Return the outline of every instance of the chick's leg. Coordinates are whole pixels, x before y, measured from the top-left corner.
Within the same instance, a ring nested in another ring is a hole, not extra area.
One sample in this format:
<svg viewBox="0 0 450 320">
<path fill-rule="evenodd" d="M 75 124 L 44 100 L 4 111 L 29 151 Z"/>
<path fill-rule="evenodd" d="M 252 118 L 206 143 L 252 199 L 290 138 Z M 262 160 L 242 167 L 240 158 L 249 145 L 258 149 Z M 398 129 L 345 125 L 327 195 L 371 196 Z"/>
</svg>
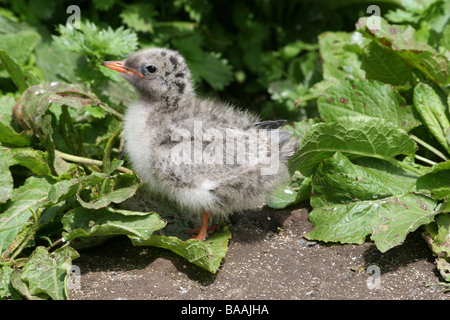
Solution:
<svg viewBox="0 0 450 320">
<path fill-rule="evenodd" d="M 209 229 L 208 227 L 208 223 L 211 215 L 207 212 L 204 212 L 202 216 L 202 222 L 201 226 L 199 230 L 188 230 L 188 232 L 198 232 L 197 236 L 192 237 L 192 239 L 196 239 L 202 241 L 203 241 L 207 238 L 208 234 L 214 232 L 217 228 L 217 224 L 213 224 Z"/>
</svg>

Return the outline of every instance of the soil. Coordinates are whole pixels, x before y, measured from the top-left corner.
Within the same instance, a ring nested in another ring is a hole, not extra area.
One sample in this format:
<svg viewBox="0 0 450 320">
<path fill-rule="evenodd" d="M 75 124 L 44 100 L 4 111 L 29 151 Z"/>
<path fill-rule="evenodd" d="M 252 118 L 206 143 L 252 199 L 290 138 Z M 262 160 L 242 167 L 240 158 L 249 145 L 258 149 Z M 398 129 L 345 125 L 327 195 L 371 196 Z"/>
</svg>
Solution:
<svg viewBox="0 0 450 320">
<path fill-rule="evenodd" d="M 99 299 L 104 300 L 142 299 L 149 300 L 275 300 L 344 299 L 359 300 L 395 299 L 446 300 L 450 298 L 450 293 L 443 293 L 445 287 L 437 284 L 442 280 L 439 276 L 433 257 L 419 230 L 409 235 L 403 244 L 384 253 L 379 252 L 371 241 L 361 245 L 346 245 L 319 243 L 305 239 L 304 235 L 314 228 L 308 220 L 309 208 L 289 208 L 287 210 L 275 210 L 265 207 L 260 210 L 234 216 L 229 224 L 232 235 L 226 256 L 215 275 L 192 264 L 171 251 L 154 247 L 134 247 L 127 237 L 118 237 L 110 239 L 101 245 L 80 252 L 81 257 L 74 261 L 81 274 L 79 286 L 70 290 L 70 299 L 79 300 Z"/>
</svg>

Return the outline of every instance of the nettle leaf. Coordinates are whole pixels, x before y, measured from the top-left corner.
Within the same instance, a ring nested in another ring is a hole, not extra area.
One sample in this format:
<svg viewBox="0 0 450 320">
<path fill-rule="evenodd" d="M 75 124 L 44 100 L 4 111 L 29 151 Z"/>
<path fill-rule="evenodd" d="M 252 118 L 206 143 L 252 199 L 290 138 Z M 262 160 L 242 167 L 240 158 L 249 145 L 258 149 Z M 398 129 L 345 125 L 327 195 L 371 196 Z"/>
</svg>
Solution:
<svg viewBox="0 0 450 320">
<path fill-rule="evenodd" d="M 298 150 L 295 154 L 289 161 L 289 167 L 292 173 L 297 169 L 305 176 L 309 176 L 314 173 L 322 160 L 332 157 L 338 151 L 349 157 L 371 157 L 395 163 L 403 167 L 401 162 L 395 160 L 395 156 L 403 154 L 410 155 L 414 154 L 416 147 L 414 143 L 406 133 L 395 125 L 381 118 L 363 117 L 342 117 L 333 122 L 316 124 L 311 127 L 304 136 L 300 143 Z"/>
<path fill-rule="evenodd" d="M 401 195 L 411 191 L 415 191 L 413 187 L 417 179 L 418 175 L 385 161 L 372 158 L 364 158 L 358 159 L 359 165 L 353 163 L 341 153 L 337 152 L 334 156 L 322 162 L 312 177 L 312 188 L 311 205 L 315 208 L 327 205 L 339 204 L 343 204 L 352 202 L 385 198 L 395 195 Z"/>
<path fill-rule="evenodd" d="M 432 167 L 429 172 L 419 178 L 416 185 L 418 190 L 424 192 L 430 193 L 435 199 L 442 199 L 450 194 L 450 160 L 445 162 L 436 164 Z"/>
<path fill-rule="evenodd" d="M 420 226 L 432 222 L 435 216 L 439 211 L 435 209 L 437 204 L 435 200 L 423 195 L 410 193 L 400 196 L 396 196 L 375 200 L 320 207 L 315 209 L 310 213 L 309 218 L 315 229 L 306 235 L 307 239 L 329 242 L 352 243 L 361 244 L 365 242 L 367 236 L 370 235 L 370 237 L 381 252 L 385 252 L 395 246 L 402 244 L 408 233 L 416 230 Z"/>
<path fill-rule="evenodd" d="M 423 121 L 429 130 L 440 144 L 444 147 L 446 151 L 450 154 L 450 145 L 447 140 L 447 136 L 450 129 L 450 122 L 445 113 L 445 108 L 436 92 L 431 87 L 424 83 L 418 83 L 414 89 L 413 99 L 415 108 L 419 113 Z"/>
<path fill-rule="evenodd" d="M 389 85 L 373 80 L 348 80 L 346 81 L 341 81 L 329 88 L 317 101 L 319 113 L 322 118 L 327 121 L 334 121 L 343 116 L 356 116 L 361 115 L 382 118 L 393 123 L 404 130 L 409 131 L 416 126 L 420 125 L 420 121 L 415 117 L 412 106 L 408 106 L 404 98 L 394 89 Z"/>
<path fill-rule="evenodd" d="M 86 21 L 81 23 L 81 29 L 71 29 L 62 25 L 58 25 L 58 30 L 61 35 L 52 37 L 55 44 L 59 47 L 63 49 L 79 53 L 86 57 L 101 59 L 107 56 L 113 57 L 122 58 L 136 50 L 138 46 L 137 35 L 133 31 L 126 29 L 122 26 L 115 30 L 110 27 L 105 29 L 101 29 L 92 22 Z"/>
<path fill-rule="evenodd" d="M 153 33 L 153 24 L 157 21 L 153 18 L 159 14 L 151 3 L 139 3 L 137 4 L 128 4 L 120 14 L 123 23 L 132 29 L 142 32 L 149 32 Z"/>
<path fill-rule="evenodd" d="M 417 42 L 414 37 L 415 31 L 410 25 L 391 25 L 384 19 L 380 17 L 380 29 L 371 29 L 367 24 L 367 17 L 359 19 L 356 25 L 357 30 L 369 38 L 374 40 L 380 45 L 393 51 L 414 67 L 420 70 L 427 76 L 438 84 L 445 85 L 450 84 L 450 64 L 446 56 L 438 52 L 428 45 L 423 43 Z"/>
</svg>

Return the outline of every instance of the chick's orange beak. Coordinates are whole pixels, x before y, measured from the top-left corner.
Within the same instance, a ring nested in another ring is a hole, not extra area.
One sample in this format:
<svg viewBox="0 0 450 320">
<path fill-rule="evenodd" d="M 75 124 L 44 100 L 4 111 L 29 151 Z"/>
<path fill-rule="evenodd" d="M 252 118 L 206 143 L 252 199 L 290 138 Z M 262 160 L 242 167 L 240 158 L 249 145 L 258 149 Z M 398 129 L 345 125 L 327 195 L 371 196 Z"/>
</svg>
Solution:
<svg viewBox="0 0 450 320">
<path fill-rule="evenodd" d="M 144 76 L 137 72 L 131 69 L 127 69 L 124 65 L 124 62 L 122 61 L 105 61 L 100 64 L 102 65 L 116 71 L 127 74 L 133 73 L 137 75 L 142 78 L 144 78 Z"/>
</svg>

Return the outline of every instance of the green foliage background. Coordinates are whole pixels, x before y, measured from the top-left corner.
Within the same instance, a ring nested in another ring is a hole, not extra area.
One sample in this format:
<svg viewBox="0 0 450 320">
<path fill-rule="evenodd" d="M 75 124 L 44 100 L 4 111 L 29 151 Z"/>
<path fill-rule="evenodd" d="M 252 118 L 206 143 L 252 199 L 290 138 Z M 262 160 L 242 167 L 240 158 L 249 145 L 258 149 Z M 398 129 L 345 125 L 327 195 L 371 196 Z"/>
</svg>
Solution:
<svg viewBox="0 0 450 320">
<path fill-rule="evenodd" d="M 76 2 L 33 0 L 0 1 L 0 298 L 67 299 L 71 263 L 79 254 L 76 250 L 115 235 L 127 235 L 134 245 L 156 246 L 169 249 L 212 273 L 217 272 L 231 236 L 226 226 L 203 243 L 185 238 L 180 233 L 188 223 L 177 218 L 161 219 L 159 213 L 125 210 L 119 205 L 135 195 L 141 184 L 137 176 L 127 168 L 126 160 L 121 160 L 121 113 L 134 96 L 132 88 L 115 72 L 100 66 L 101 61 L 123 59 L 139 48 L 154 46 L 179 50 L 185 57 L 192 71 L 197 93 L 223 100 L 258 113 L 265 119 L 288 119 L 288 128 L 301 140 L 299 150 L 290 161 L 291 182 L 276 191 L 268 203 L 272 208 L 282 208 L 308 200 L 313 209 L 309 218 L 316 228 L 306 237 L 326 242 L 361 243 L 370 238 L 382 252 L 402 244 L 408 233 L 420 228 L 436 259 L 442 280 L 450 281 L 450 165 L 449 85 L 450 3 L 442 0 L 337 1 L 333 0 L 257 0 L 241 1 L 173 0 L 137 1 L 101 0 Z M 367 24 L 367 7 L 374 4 L 381 8 L 380 30 L 373 32 Z M 81 20 L 74 30 L 65 23 L 74 12 L 67 10 L 69 5 L 79 6 Z"/>
</svg>

